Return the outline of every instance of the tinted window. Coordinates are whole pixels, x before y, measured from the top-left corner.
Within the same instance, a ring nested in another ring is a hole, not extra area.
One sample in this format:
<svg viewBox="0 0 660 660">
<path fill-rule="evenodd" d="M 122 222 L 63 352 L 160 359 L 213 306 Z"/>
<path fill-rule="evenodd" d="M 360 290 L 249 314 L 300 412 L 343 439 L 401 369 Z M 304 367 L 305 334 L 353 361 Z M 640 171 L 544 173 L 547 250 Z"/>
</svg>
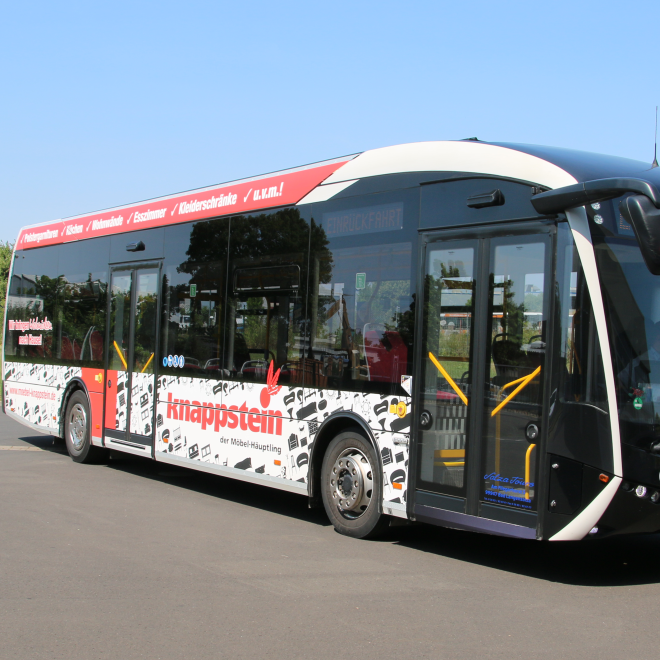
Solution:
<svg viewBox="0 0 660 660">
<path fill-rule="evenodd" d="M 554 327 L 553 380 L 550 397 L 549 418 L 549 451 L 609 471 L 613 470 L 612 457 L 611 432 L 601 347 L 596 328 L 594 314 L 583 268 L 570 231 L 566 223 L 560 223 L 557 232 L 557 282 L 555 292 L 555 315 L 552 321 Z"/>
<path fill-rule="evenodd" d="M 167 373 L 221 377 L 226 375 L 222 370 L 222 331 L 224 315 L 223 301 L 226 273 L 226 261 L 229 231 L 229 218 L 224 218 L 193 224 L 179 225 L 166 228 L 165 233 L 166 252 L 163 277 L 163 298 L 161 336 L 161 370 Z M 169 358 L 175 356 L 183 361 L 183 367 L 173 366 Z"/>
<path fill-rule="evenodd" d="M 99 367 L 103 367 L 103 345 L 105 333 L 107 296 L 107 267 L 109 251 L 109 239 L 101 238 L 82 242 L 18 252 L 10 286 L 7 317 L 8 323 L 6 355 L 29 361 Z M 38 321 L 24 330 L 11 325 L 10 321 L 30 322 Z"/>
<path fill-rule="evenodd" d="M 614 372 L 619 420 L 622 441 L 648 451 L 655 443 L 660 429 L 660 277 L 651 274 L 645 264 L 631 226 L 626 223 L 619 210 L 619 200 L 587 206 L 605 308 Z"/>
<path fill-rule="evenodd" d="M 279 383 L 302 383 L 304 369 L 303 365 L 305 324 L 304 319 L 304 304 L 307 279 L 307 253 L 309 238 L 309 225 L 298 209 L 290 208 L 267 214 L 235 217 L 231 219 L 231 227 L 227 319 L 227 349 L 224 369 L 233 379 L 266 383 L 269 369 L 274 373 L 279 369 Z"/>
<path fill-rule="evenodd" d="M 59 343 L 62 360 L 67 363 L 98 367 L 103 367 L 103 357 L 107 302 L 107 276 L 110 239 L 102 238 L 61 246 L 59 260 L 60 265 L 59 310 Z"/>
<path fill-rule="evenodd" d="M 165 228 L 156 228 L 152 229 L 110 236 L 111 246 L 110 263 L 119 263 L 131 261 L 136 261 L 163 258 Z M 126 249 L 128 244 L 141 242 L 145 245 L 143 250 L 134 252 Z M 126 224 L 127 228 L 131 226 Z"/>
<path fill-rule="evenodd" d="M 60 359 L 59 331 L 57 314 L 57 301 L 59 296 L 60 284 L 58 276 L 59 245 L 31 250 L 16 251 L 13 272 L 9 286 L 6 317 L 5 354 L 8 359 L 42 363 Z M 35 322 L 41 325 L 35 326 Z"/>
<path fill-rule="evenodd" d="M 310 377 L 306 382 L 311 385 L 360 391 L 403 393 L 400 387 L 401 375 L 411 374 L 414 303 L 414 251 L 419 204 L 417 191 L 400 192 L 345 199 L 314 206 L 311 237 L 310 274 L 309 330 L 311 346 L 307 370 Z"/>
</svg>

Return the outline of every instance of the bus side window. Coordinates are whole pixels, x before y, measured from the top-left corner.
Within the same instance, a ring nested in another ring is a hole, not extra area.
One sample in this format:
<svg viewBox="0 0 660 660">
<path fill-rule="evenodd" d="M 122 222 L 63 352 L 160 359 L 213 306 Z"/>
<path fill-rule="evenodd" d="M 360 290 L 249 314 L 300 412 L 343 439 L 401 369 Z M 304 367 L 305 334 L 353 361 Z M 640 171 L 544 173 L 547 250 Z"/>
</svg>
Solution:
<svg viewBox="0 0 660 660">
<path fill-rule="evenodd" d="M 226 259 L 229 229 L 229 218 L 219 219 L 165 228 L 165 258 L 162 287 L 161 354 L 164 359 L 159 371 L 173 375 L 203 376 L 213 378 L 222 378 L 226 376 L 221 367 L 222 357 L 222 335 L 224 308 L 223 304 L 226 273 Z M 167 358 L 175 356 L 178 360 L 170 366 Z"/>
<path fill-rule="evenodd" d="M 57 324 L 57 293 L 59 285 L 58 265 L 60 246 L 52 246 L 36 250 L 16 250 L 12 278 L 8 283 L 5 336 L 5 356 L 12 360 L 38 363 L 51 362 L 59 355 Z M 33 331 L 29 333 L 38 337 L 38 344 L 26 345 L 27 332 L 9 329 L 9 321 L 26 322 L 36 317 L 41 321 L 47 319 L 52 325 L 52 329 L 44 331 Z"/>
<path fill-rule="evenodd" d="M 59 261 L 60 283 L 58 294 L 58 322 L 59 348 L 62 361 L 73 364 L 101 367 L 105 364 L 103 355 L 106 324 L 108 285 L 108 272 L 107 267 L 110 243 L 108 238 L 98 238 L 88 241 L 83 251 L 76 243 L 61 246 Z"/>
<path fill-rule="evenodd" d="M 303 384 L 304 320 L 304 291 L 307 279 L 306 267 L 309 226 L 297 209 L 286 209 L 273 213 L 231 218 L 227 319 L 227 338 L 224 371 L 231 379 L 265 383 L 276 374 L 279 384 Z"/>
<path fill-rule="evenodd" d="M 309 321 L 309 358 L 315 378 L 307 381 L 311 386 L 400 396 L 408 394 L 401 386 L 403 376 L 411 374 L 416 278 L 413 274 L 416 262 L 417 231 L 419 223 L 419 188 L 405 188 L 374 194 L 360 191 L 360 183 L 349 188 L 353 193 L 313 205 L 313 218 L 311 225 L 308 317 Z"/>
</svg>

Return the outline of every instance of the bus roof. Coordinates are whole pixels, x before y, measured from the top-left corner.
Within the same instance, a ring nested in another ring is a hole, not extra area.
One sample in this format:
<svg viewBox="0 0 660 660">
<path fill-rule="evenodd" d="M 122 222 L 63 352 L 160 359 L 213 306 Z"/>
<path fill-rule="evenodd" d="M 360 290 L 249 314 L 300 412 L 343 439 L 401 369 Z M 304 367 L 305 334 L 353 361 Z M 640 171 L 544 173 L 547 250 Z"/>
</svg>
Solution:
<svg viewBox="0 0 660 660">
<path fill-rule="evenodd" d="M 552 189 L 591 179 L 644 174 L 660 181 L 657 171 L 650 173 L 650 166 L 638 161 L 559 148 L 465 140 L 422 142 L 385 147 L 310 165 L 208 187 L 22 228 L 15 248 L 22 249 L 75 241 L 100 236 L 239 213 L 252 212 L 271 207 L 325 201 L 360 179 L 381 175 L 416 172 L 459 172 L 500 177 L 524 181 Z"/>
</svg>

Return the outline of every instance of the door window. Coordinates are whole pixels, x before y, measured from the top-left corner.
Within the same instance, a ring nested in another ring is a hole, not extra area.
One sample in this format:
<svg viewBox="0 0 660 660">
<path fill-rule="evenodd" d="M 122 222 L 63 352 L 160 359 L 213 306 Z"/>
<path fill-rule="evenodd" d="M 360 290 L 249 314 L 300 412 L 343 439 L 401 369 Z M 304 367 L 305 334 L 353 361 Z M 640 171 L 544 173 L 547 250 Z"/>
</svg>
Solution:
<svg viewBox="0 0 660 660">
<path fill-rule="evenodd" d="M 542 405 L 542 382 L 544 378 L 546 338 L 546 306 L 548 290 L 546 283 L 547 243 L 542 237 L 491 239 L 489 279 L 490 283 L 488 309 L 490 331 L 488 336 L 483 424 L 483 478 L 481 490 L 481 501 L 529 510 L 536 510 L 537 439 L 540 433 Z"/>
<path fill-rule="evenodd" d="M 158 271 L 137 271 L 135 322 L 134 365 L 133 371 L 141 373 L 154 374 L 155 339 L 156 335 L 158 275 Z"/>
<path fill-rule="evenodd" d="M 475 261 L 476 243 L 468 244 L 462 242 L 445 248 L 428 250 L 425 277 L 425 289 L 422 394 L 419 474 L 421 481 L 432 484 L 432 488 L 450 492 L 464 489 L 465 478 L 468 408 L 470 400 L 472 332 L 475 289 Z"/>
<path fill-rule="evenodd" d="M 108 353 L 109 357 L 108 368 L 117 372 L 116 379 L 116 394 L 115 427 L 117 431 L 126 431 L 127 425 L 129 396 L 128 383 L 128 377 L 130 313 L 132 276 L 130 272 L 115 272 L 112 274 L 111 287 L 110 326 Z"/>
<path fill-rule="evenodd" d="M 431 237 L 425 252 L 420 382 L 418 386 L 416 471 L 419 489 L 465 499 L 465 513 L 496 519 L 516 514 L 501 512 L 503 508 L 536 512 L 539 447 L 543 414 L 543 383 L 546 373 L 547 319 L 551 288 L 549 284 L 551 238 L 548 231 L 538 227 L 526 233 L 504 235 L 491 231 L 476 239 Z M 462 503 L 439 497 L 436 506 L 461 507 Z M 518 518 L 528 524 L 532 517 L 523 515 Z"/>
<path fill-rule="evenodd" d="M 131 285 L 131 273 L 115 272 L 112 276 L 111 290 L 110 349 L 109 369 L 120 371 L 128 371 L 128 341 L 130 322 Z"/>
<path fill-rule="evenodd" d="M 108 397 L 106 405 L 106 431 L 111 432 L 113 438 L 120 439 L 124 436 L 151 436 L 153 431 L 154 373 L 158 307 L 159 269 L 143 269 L 112 272 L 110 291 L 110 330 L 108 338 Z"/>
<path fill-rule="evenodd" d="M 131 398 L 130 421 L 130 431 L 133 435 L 151 436 L 152 428 L 154 393 L 154 363 L 156 340 L 158 277 L 158 270 L 137 270 L 134 275 L 136 288 L 134 318 L 132 363 L 130 385 Z"/>
</svg>

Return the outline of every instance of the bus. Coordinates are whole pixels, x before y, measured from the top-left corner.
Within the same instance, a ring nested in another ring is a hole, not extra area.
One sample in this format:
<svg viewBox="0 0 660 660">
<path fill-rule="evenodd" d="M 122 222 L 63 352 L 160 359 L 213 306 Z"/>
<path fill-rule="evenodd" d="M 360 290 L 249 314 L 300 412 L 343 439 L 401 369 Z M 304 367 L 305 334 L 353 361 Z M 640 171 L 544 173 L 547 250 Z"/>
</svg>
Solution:
<svg viewBox="0 0 660 660">
<path fill-rule="evenodd" d="M 112 450 L 305 495 L 311 506 L 323 506 L 337 532 L 359 538 L 372 538 L 398 519 L 523 539 L 576 540 L 660 531 L 660 280 L 660 170 L 637 161 L 548 147 L 469 140 L 398 145 L 24 228 L 16 241 L 6 303 L 3 409 L 8 416 L 37 431 L 63 437 L 72 460 L 82 463 L 103 460 Z"/>
</svg>

